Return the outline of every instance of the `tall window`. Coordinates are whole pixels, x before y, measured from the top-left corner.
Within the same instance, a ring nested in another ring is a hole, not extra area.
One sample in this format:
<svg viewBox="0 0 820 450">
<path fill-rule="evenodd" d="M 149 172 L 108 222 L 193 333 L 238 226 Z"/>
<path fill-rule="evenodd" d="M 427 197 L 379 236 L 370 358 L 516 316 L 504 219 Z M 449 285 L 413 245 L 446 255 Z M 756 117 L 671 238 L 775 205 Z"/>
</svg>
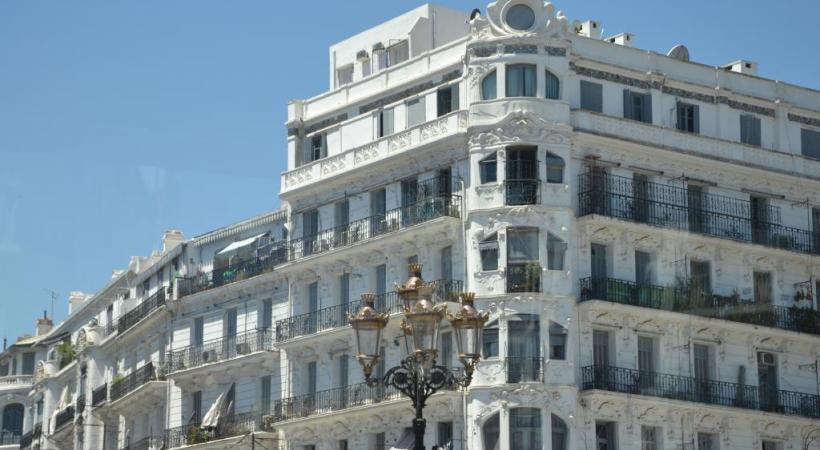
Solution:
<svg viewBox="0 0 820 450">
<path fill-rule="evenodd" d="M 552 450 L 568 450 L 568 428 L 566 424 L 562 419 L 555 415 L 551 415 L 551 432 Z"/>
<path fill-rule="evenodd" d="M 540 292 L 540 274 L 538 232 L 537 228 L 515 228 L 507 230 L 507 288 L 508 292 Z"/>
<path fill-rule="evenodd" d="M 563 178 L 565 166 L 565 163 L 563 158 L 550 152 L 546 152 L 546 167 L 547 183 L 563 183 Z"/>
<path fill-rule="evenodd" d="M 203 343 L 204 335 L 204 320 L 202 316 L 194 318 L 192 333 L 192 345 L 200 345 Z"/>
<path fill-rule="evenodd" d="M 763 440 L 761 443 L 761 450 L 781 450 L 780 442 L 776 441 L 768 440 Z"/>
<path fill-rule="evenodd" d="M 699 106 L 682 102 L 678 102 L 676 107 L 677 113 L 677 129 L 681 131 L 692 133 L 699 133 Z"/>
<path fill-rule="evenodd" d="M 23 405 L 19 403 L 11 403 L 13 404 L 8 404 L 3 408 L 2 421 L 2 435 L 0 437 L 7 438 L 6 434 L 11 435 L 7 437 L 19 436 L 22 435 L 24 413 L 25 415 L 25 409 Z M 5 445 L 11 443 L 3 441 L 2 444 Z"/>
<path fill-rule="evenodd" d="M 761 120 L 756 116 L 749 114 L 740 115 L 740 139 L 742 143 L 755 146 L 761 146 Z"/>
<path fill-rule="evenodd" d="M 820 159 L 820 131 L 813 130 L 805 128 L 801 130 L 801 150 L 803 155 L 811 158 Z"/>
<path fill-rule="evenodd" d="M 697 450 L 719 450 L 719 443 L 718 436 L 713 433 L 709 433 L 699 432 L 697 435 Z"/>
<path fill-rule="evenodd" d="M 627 90 L 623 90 L 624 102 L 624 118 L 625 118 L 648 123 L 652 122 L 651 94 L 648 94 L 635 92 Z"/>
<path fill-rule="evenodd" d="M 602 105 L 603 102 L 602 97 L 602 84 L 582 80 L 580 81 L 581 101 L 581 109 L 601 113 L 603 112 Z"/>
<path fill-rule="evenodd" d="M 484 448 L 484 450 L 500 450 L 500 445 L 499 441 L 500 435 L 500 417 L 499 413 L 496 413 L 486 421 L 482 427 L 482 433 Z"/>
<path fill-rule="evenodd" d="M 772 304 L 772 293 L 771 272 L 754 272 L 753 276 L 754 278 L 754 301 L 759 304 Z"/>
<path fill-rule="evenodd" d="M 479 251 L 481 259 L 481 266 L 483 271 L 498 270 L 498 260 L 499 256 L 498 251 L 498 245 L 497 234 L 493 233 L 479 243 Z"/>
<path fill-rule="evenodd" d="M 271 410 L 271 376 L 267 375 L 260 378 L 260 387 L 261 405 L 261 409 L 263 412 L 267 412 Z"/>
<path fill-rule="evenodd" d="M 558 77 L 551 72 L 546 70 L 545 75 L 545 95 L 547 99 L 560 99 L 560 83 Z"/>
<path fill-rule="evenodd" d="M 489 155 L 482 159 L 479 163 L 480 175 L 480 179 L 482 184 L 493 183 L 497 181 L 497 152 L 493 152 L 493 153 Z"/>
<path fill-rule="evenodd" d="M 439 364 L 446 367 L 450 367 L 452 363 L 453 356 L 452 347 L 452 338 L 453 340 L 452 332 L 447 332 L 441 333 L 440 340 L 440 351 Z"/>
<path fill-rule="evenodd" d="M 710 263 L 707 261 L 700 261 L 690 260 L 690 289 L 696 293 L 706 293 L 711 292 L 711 284 Z"/>
<path fill-rule="evenodd" d="M 437 440 L 439 446 L 444 446 L 444 448 L 450 448 L 447 444 L 452 445 L 453 437 L 453 422 L 450 421 L 446 422 L 437 422 Z"/>
<path fill-rule="evenodd" d="M 506 66 L 506 97 L 534 97 L 536 94 L 536 66 L 529 64 L 511 64 Z"/>
<path fill-rule="evenodd" d="M 650 426 L 642 425 L 641 428 L 641 450 L 661 450 L 660 442 L 660 438 L 661 434 L 659 427 Z"/>
<path fill-rule="evenodd" d="M 564 360 L 566 357 L 567 329 L 554 321 L 550 321 L 549 328 L 550 359 L 557 360 Z"/>
<path fill-rule="evenodd" d="M 458 84 L 453 84 L 437 90 L 437 116 L 440 117 L 458 109 L 459 107 L 459 93 Z"/>
<path fill-rule="evenodd" d="M 192 411 L 191 418 L 190 422 L 196 424 L 200 423 L 202 418 L 202 391 L 196 391 L 192 393 L 191 401 L 192 407 Z"/>
<path fill-rule="evenodd" d="M 21 367 L 23 375 L 33 375 L 35 368 L 35 352 L 25 352 L 22 356 L 22 367 Z"/>
<path fill-rule="evenodd" d="M 541 411 L 537 408 L 512 408 L 509 413 L 510 427 L 510 450 L 529 450 L 541 448 Z"/>
<path fill-rule="evenodd" d="M 453 271 L 452 267 L 453 263 L 452 256 L 452 246 L 446 246 L 441 249 L 441 279 L 446 280 L 451 280 L 453 277 Z"/>
<path fill-rule="evenodd" d="M 315 394 L 317 391 L 317 363 L 314 361 L 307 363 L 307 369 L 306 390 L 305 394 Z"/>
<path fill-rule="evenodd" d="M 596 421 L 595 425 L 596 439 L 596 450 L 617 450 L 616 441 L 616 423 L 608 421 Z"/>
<path fill-rule="evenodd" d="M 497 79 L 496 72 L 497 71 L 493 70 L 482 79 L 481 84 L 481 100 L 492 100 L 497 98 Z"/>
<path fill-rule="evenodd" d="M 409 128 L 422 123 L 426 122 L 425 97 L 419 97 L 406 102 L 407 118 L 407 127 Z"/>
<path fill-rule="evenodd" d="M 482 352 L 482 357 L 485 359 L 499 356 L 499 334 L 498 321 L 494 320 L 486 325 L 483 333 Z"/>
<path fill-rule="evenodd" d="M 394 133 L 394 108 L 385 108 L 378 113 L 377 134 L 379 138 L 391 135 Z"/>
<path fill-rule="evenodd" d="M 407 40 L 403 40 L 399 42 L 389 46 L 386 50 L 387 58 L 387 63 L 388 67 L 396 65 L 409 59 L 409 44 Z"/>
<path fill-rule="evenodd" d="M 307 163 L 312 162 L 327 156 L 326 135 L 323 133 L 317 133 L 305 139 L 305 152 L 303 160 L 303 163 Z"/>
<path fill-rule="evenodd" d="M 638 336 L 637 344 L 638 346 L 638 368 L 640 372 L 656 372 L 656 355 L 655 357 L 656 340 L 648 336 Z"/>
<path fill-rule="evenodd" d="M 354 69 L 354 64 L 350 64 L 337 69 L 337 87 L 352 83 L 353 79 Z"/>
<path fill-rule="evenodd" d="M 259 319 L 259 328 L 265 330 L 271 329 L 272 323 L 272 299 L 265 299 L 262 303 L 259 313 L 261 317 Z"/>
<path fill-rule="evenodd" d="M 566 242 L 557 236 L 548 232 L 547 241 L 548 270 L 564 270 L 565 264 L 565 255 L 568 247 Z"/>
<path fill-rule="evenodd" d="M 605 330 L 593 330 L 593 365 L 600 367 L 608 367 L 610 364 L 610 333 Z"/>
</svg>

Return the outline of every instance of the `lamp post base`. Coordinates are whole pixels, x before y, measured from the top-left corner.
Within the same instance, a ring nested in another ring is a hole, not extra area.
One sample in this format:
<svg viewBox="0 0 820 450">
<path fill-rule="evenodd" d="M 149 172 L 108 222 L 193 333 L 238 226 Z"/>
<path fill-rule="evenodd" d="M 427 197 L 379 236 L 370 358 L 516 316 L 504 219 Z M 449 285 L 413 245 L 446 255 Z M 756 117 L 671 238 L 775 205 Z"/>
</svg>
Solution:
<svg viewBox="0 0 820 450">
<path fill-rule="evenodd" d="M 414 450 L 425 450 L 424 443 L 424 439 L 426 424 L 426 419 L 422 418 L 413 418 L 413 428 L 415 436 L 414 446 Z"/>
</svg>

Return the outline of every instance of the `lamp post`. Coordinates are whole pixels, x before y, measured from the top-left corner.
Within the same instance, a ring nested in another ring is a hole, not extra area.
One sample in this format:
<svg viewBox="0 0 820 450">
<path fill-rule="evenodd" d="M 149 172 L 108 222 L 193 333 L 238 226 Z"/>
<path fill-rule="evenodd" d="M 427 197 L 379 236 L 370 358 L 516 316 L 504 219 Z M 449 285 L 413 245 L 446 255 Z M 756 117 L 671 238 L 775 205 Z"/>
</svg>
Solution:
<svg viewBox="0 0 820 450">
<path fill-rule="evenodd" d="M 401 329 L 404 335 L 407 355 L 397 366 L 391 368 L 380 378 L 372 376 L 373 368 L 379 363 L 381 334 L 388 322 L 388 312 L 378 312 L 374 307 L 375 294 L 362 294 L 362 308 L 354 315 L 350 315 L 349 321 L 355 332 L 357 349 L 357 358 L 363 369 L 366 383 L 370 386 L 381 385 L 394 388 L 411 399 L 415 410 L 415 416 L 412 423 L 415 436 L 414 450 L 424 450 L 424 436 L 427 421 L 422 414 L 427 399 L 441 389 L 456 386 L 466 387 L 470 384 L 474 370 L 480 359 L 483 330 L 489 313 L 477 311 L 473 304 L 475 295 L 471 293 L 460 293 L 460 307 L 455 314 L 448 313 L 444 303 L 435 303 L 433 297 L 434 285 L 425 283 L 421 276 L 422 265 L 412 263 L 409 268 L 410 277 L 403 285 L 397 286 L 397 292 L 403 303 L 403 315 Z M 444 366 L 436 365 L 438 337 L 441 323 L 445 316 L 452 326 L 455 334 L 459 360 L 464 367 L 464 375 Z"/>
</svg>

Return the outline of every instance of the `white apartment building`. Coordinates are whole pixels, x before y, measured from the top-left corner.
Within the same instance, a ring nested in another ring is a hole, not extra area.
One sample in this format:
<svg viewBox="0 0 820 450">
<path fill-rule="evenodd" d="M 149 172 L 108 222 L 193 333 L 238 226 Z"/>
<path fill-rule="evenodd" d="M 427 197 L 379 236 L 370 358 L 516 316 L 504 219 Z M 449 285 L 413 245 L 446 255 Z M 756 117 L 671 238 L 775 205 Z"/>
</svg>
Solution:
<svg viewBox="0 0 820 450">
<path fill-rule="evenodd" d="M 406 280 L 408 263 L 423 264 L 423 277 L 444 294 L 474 291 L 478 308 L 490 311 L 480 363 L 469 388 L 444 390 L 431 397 L 425 410 L 427 448 L 486 450 L 731 450 L 820 450 L 820 312 L 820 91 L 758 77 L 756 63 L 742 60 L 717 68 L 691 61 L 685 45 L 663 54 L 636 48 L 630 32 L 604 37 L 599 21 L 571 21 L 543 0 L 500 0 L 470 14 L 427 4 L 330 47 L 329 91 L 288 105 L 287 170 L 281 175 L 281 209 L 185 241 L 179 232 L 166 232 L 162 251 L 133 261 L 96 295 L 72 294 L 68 320 L 8 348 L 0 361 L 16 397 L 6 403 L 26 406 L 21 429 L 13 405 L 8 430 L 28 449 L 195 449 L 380 450 L 412 448 L 410 401 L 391 389 L 365 385 L 347 315 L 360 307 L 360 294 L 377 293 L 377 307 L 393 316 L 383 335 L 380 375 L 403 358 L 395 284 Z M 440 335 L 438 364 L 458 368 L 452 330 L 445 326 Z M 23 376 L 31 363 L 21 362 L 29 348 L 37 350 L 33 382 Z"/>
</svg>

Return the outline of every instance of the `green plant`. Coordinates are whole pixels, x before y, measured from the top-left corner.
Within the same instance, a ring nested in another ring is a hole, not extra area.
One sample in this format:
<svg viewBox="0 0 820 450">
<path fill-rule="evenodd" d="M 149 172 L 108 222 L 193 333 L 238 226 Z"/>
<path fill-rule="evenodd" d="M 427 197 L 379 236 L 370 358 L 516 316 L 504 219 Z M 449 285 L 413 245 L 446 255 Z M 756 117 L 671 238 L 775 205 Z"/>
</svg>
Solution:
<svg viewBox="0 0 820 450">
<path fill-rule="evenodd" d="M 114 375 L 113 375 L 111 383 L 114 384 L 116 384 L 122 381 L 125 377 L 124 375 L 120 374 L 116 374 Z"/>
<path fill-rule="evenodd" d="M 61 368 L 73 361 L 75 356 L 75 350 L 73 345 L 69 340 L 65 340 L 57 347 L 57 351 L 60 357 Z"/>
</svg>

